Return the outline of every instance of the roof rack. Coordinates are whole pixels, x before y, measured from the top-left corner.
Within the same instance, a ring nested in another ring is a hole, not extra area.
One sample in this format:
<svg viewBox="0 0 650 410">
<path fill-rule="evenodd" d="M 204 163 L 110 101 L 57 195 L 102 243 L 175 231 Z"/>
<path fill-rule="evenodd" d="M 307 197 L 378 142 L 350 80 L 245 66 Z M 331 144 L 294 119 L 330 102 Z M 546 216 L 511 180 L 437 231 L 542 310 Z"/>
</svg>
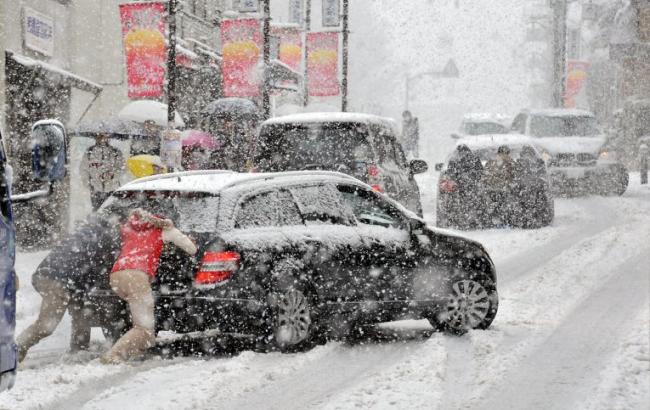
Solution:
<svg viewBox="0 0 650 410">
<path fill-rule="evenodd" d="M 268 173 L 250 174 L 250 177 L 245 177 L 244 179 L 232 181 L 222 186 L 220 189 L 225 189 L 242 183 L 246 183 L 258 181 L 269 180 L 280 178 L 295 176 L 301 177 L 306 176 L 335 176 L 345 180 L 358 181 L 357 179 L 347 174 L 333 171 L 325 171 L 309 170 L 307 171 L 292 171 Z"/>
<path fill-rule="evenodd" d="M 147 182 L 156 180 L 187 176 L 196 175 L 236 174 L 238 172 L 227 170 L 195 170 L 191 171 L 184 171 L 169 173 L 158 174 L 146 177 L 139 178 L 129 182 L 129 184 L 136 182 Z"/>
</svg>

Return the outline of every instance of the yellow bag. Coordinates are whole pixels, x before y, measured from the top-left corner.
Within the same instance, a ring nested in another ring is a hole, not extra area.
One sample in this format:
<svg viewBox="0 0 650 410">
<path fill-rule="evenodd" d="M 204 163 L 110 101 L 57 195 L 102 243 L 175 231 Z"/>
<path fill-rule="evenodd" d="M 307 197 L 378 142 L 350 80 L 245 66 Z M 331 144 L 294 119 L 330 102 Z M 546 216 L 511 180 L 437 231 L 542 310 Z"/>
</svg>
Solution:
<svg viewBox="0 0 650 410">
<path fill-rule="evenodd" d="M 139 155 L 133 156 L 127 159 L 126 164 L 128 170 L 137 178 L 139 178 L 159 174 L 168 172 L 166 168 L 162 163 L 159 156 L 145 154 Z"/>
</svg>

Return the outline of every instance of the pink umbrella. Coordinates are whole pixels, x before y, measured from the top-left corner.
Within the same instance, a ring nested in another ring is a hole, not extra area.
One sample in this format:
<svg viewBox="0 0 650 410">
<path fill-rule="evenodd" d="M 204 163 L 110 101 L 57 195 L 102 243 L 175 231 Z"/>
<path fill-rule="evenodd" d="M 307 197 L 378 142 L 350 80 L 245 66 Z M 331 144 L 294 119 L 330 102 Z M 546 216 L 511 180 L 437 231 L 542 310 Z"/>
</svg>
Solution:
<svg viewBox="0 0 650 410">
<path fill-rule="evenodd" d="M 206 149 L 211 150 L 218 149 L 220 145 L 216 139 L 210 134 L 199 130 L 187 130 L 182 132 L 182 147 L 197 147 Z"/>
</svg>

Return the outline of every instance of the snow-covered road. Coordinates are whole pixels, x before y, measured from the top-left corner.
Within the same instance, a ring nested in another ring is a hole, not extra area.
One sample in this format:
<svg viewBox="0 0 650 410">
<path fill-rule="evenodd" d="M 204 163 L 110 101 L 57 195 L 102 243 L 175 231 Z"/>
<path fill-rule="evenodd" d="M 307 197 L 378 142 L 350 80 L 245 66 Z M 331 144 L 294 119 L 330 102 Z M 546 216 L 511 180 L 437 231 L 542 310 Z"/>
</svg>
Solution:
<svg viewBox="0 0 650 410">
<path fill-rule="evenodd" d="M 608 198 L 594 197 L 557 200 L 554 226 L 537 230 L 491 230 L 466 233 L 484 243 L 496 263 L 499 278 L 500 308 L 492 328 L 455 337 L 433 332 L 424 321 L 408 321 L 389 324 L 378 329 L 381 341 L 370 339 L 354 345 L 334 341 L 302 354 L 257 353 L 246 351 L 232 357 L 157 359 L 120 366 L 102 366 L 95 358 L 103 348 L 100 334 L 94 334 L 93 352 L 74 356 L 65 353 L 70 324 L 66 323 L 50 339 L 35 348 L 21 368 L 15 389 L 0 395 L 0 409 L 150 409 L 346 409 L 357 408 L 442 409 L 647 409 L 650 405 L 650 188 L 638 186 L 638 175 L 632 176 L 632 186 L 623 197 Z M 29 284 L 30 273 L 44 254 L 20 254 L 18 267 L 23 287 L 19 293 L 19 330 L 25 327 L 35 316 L 40 300 Z M 431 180 L 421 179 L 426 209 L 434 209 Z M 424 214 L 433 222 L 434 214 Z"/>
</svg>

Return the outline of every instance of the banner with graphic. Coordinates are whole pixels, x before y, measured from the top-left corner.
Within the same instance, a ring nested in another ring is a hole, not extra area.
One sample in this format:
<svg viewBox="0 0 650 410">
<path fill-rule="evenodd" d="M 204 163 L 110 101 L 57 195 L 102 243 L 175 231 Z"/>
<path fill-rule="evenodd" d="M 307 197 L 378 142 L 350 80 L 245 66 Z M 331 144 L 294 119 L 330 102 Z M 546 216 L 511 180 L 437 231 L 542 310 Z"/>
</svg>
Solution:
<svg viewBox="0 0 650 410">
<path fill-rule="evenodd" d="M 579 99 L 583 92 L 585 82 L 587 79 L 591 64 L 589 62 L 574 60 L 569 60 L 567 63 L 567 67 L 566 86 L 564 98 L 564 106 L 567 108 L 576 108 Z"/>
<path fill-rule="evenodd" d="M 262 54 L 262 44 L 261 25 L 259 19 L 241 19 L 225 20 L 221 23 L 223 88 L 224 96 L 229 97 L 255 97 L 260 94 L 261 78 L 257 70 L 257 66 Z"/>
<path fill-rule="evenodd" d="M 164 93 L 164 85 L 167 53 L 165 40 L 166 36 L 166 3 L 160 2 L 151 2 L 149 3 L 132 3 L 119 5 L 123 40 L 126 60 L 128 91 L 128 97 L 132 99 L 151 97 L 161 97 Z"/>
<path fill-rule="evenodd" d="M 339 37 L 338 32 L 315 32 L 307 34 L 307 59 L 308 81 L 308 91 L 310 96 L 338 96 L 340 91 L 338 76 L 338 55 Z"/>
<path fill-rule="evenodd" d="M 302 43 L 301 32 L 298 27 L 283 27 L 271 26 L 271 36 L 279 38 L 279 48 L 278 59 L 298 73 L 300 70 L 302 54 Z"/>
</svg>

